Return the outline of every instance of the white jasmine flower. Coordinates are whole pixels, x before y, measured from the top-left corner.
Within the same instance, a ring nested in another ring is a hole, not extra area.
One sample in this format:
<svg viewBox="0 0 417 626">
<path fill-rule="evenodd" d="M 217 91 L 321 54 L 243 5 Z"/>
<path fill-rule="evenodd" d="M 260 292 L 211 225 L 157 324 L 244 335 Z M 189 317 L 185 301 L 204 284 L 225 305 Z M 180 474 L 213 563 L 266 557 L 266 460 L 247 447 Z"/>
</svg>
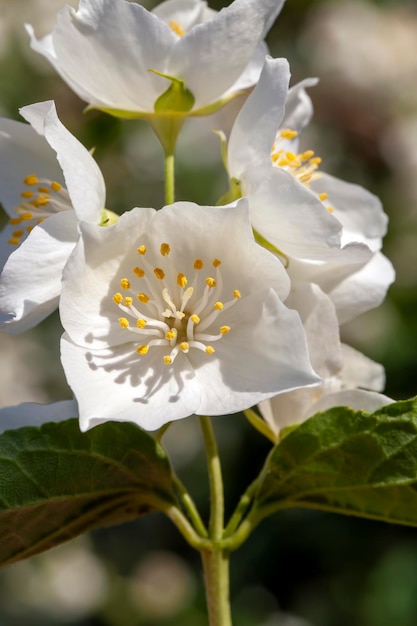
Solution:
<svg viewBox="0 0 417 626">
<path fill-rule="evenodd" d="M 352 348 L 340 343 L 338 321 L 332 301 L 317 285 L 307 285 L 290 295 L 286 303 L 299 311 L 305 329 L 310 357 L 314 369 L 322 378 L 322 383 L 314 388 L 307 388 L 281 393 L 274 397 L 261 402 L 259 406 L 260 412 L 278 439 L 280 430 L 284 427 L 303 422 L 316 413 L 335 406 L 348 406 L 354 409 L 372 412 L 384 405 L 393 402 L 389 397 L 377 392 L 383 391 L 385 379 L 383 367 Z"/>
<path fill-rule="evenodd" d="M 252 225 L 261 242 L 280 253 L 286 259 L 292 282 L 316 282 L 327 292 L 338 289 L 336 299 L 352 298 L 351 312 L 343 321 L 380 304 L 394 278 L 394 271 L 390 262 L 379 252 L 386 229 L 387 219 L 378 198 L 361 187 L 330 176 L 320 170 L 321 159 L 311 150 L 300 150 L 299 139 L 301 131 L 310 121 L 313 109 L 305 88 L 316 83 L 316 79 L 307 79 L 288 90 L 289 68 L 286 60 L 267 58 L 258 84 L 240 111 L 231 133 L 228 149 L 228 170 L 232 182 L 249 201 Z M 360 288 L 354 291 L 346 280 L 350 275 Z"/>
<path fill-rule="evenodd" d="M 102 175 L 96 163 L 90 154 L 60 122 L 53 102 L 42 102 L 22 108 L 20 113 L 31 125 L 4 119 L 0 119 L 0 157 L 2 166 L 0 170 L 0 200 L 10 219 L 0 236 L 0 327 L 12 333 L 21 332 L 37 324 L 57 307 L 61 284 L 62 270 L 77 240 L 77 225 L 79 219 L 105 224 L 113 217 L 105 209 L 105 187 Z"/>
<path fill-rule="evenodd" d="M 39 40 L 35 37 L 31 26 L 27 26 L 32 48 L 47 58 L 59 74 L 79 96 L 93 107 L 121 116 L 144 117 L 173 113 L 179 116 L 204 114 L 213 111 L 238 93 L 254 84 L 259 76 L 266 51 L 263 39 L 269 27 L 283 5 L 283 0 L 236 0 L 228 7 L 217 13 L 207 8 L 207 3 L 200 0 L 168 0 L 150 12 L 135 2 L 120 0 L 80 0 L 78 11 L 67 6 L 58 13 L 55 27 L 51 33 Z"/>
<path fill-rule="evenodd" d="M 114 226 L 104 229 L 82 223 L 80 240 L 64 271 L 63 288 L 60 304 L 61 320 L 66 331 L 61 346 L 63 367 L 79 404 L 81 430 L 85 430 L 107 420 L 134 422 L 146 429 L 153 430 L 168 422 L 194 414 L 219 415 L 239 411 L 280 391 L 317 383 L 318 379 L 309 362 L 303 329 L 297 313 L 286 308 L 282 303 L 289 291 L 289 279 L 279 260 L 254 242 L 245 201 L 236 206 L 217 208 L 178 202 L 157 212 L 152 209 L 135 209 L 124 214 Z"/>
</svg>

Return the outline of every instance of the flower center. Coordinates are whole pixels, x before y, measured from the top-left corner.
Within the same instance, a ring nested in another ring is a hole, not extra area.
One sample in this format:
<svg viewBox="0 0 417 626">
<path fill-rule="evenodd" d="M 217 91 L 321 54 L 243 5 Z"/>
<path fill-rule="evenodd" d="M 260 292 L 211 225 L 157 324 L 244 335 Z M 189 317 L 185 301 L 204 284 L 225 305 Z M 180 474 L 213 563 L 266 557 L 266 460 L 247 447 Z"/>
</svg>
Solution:
<svg viewBox="0 0 417 626">
<path fill-rule="evenodd" d="M 309 150 L 299 153 L 287 150 L 280 146 L 280 139 L 289 140 L 295 139 L 298 135 L 297 131 L 288 128 L 280 130 L 279 137 L 274 143 L 271 152 L 271 157 L 273 164 L 288 171 L 300 182 L 309 188 L 311 182 L 320 178 L 321 174 L 318 170 L 322 160 L 320 157 L 316 156 L 313 150 Z M 327 200 L 328 194 L 324 192 L 317 194 L 318 198 L 323 202 Z M 333 207 L 326 205 L 326 209 L 330 212 L 333 212 Z"/>
<path fill-rule="evenodd" d="M 194 348 L 210 355 L 214 353 L 215 349 L 212 344 L 222 339 L 232 328 L 225 323 L 225 314 L 241 297 L 240 291 L 236 288 L 225 302 L 221 298 L 223 287 L 220 259 L 213 259 L 211 265 L 214 275 L 207 275 L 203 270 L 206 264 L 202 259 L 196 258 L 188 275 L 177 271 L 167 259 L 171 251 L 169 243 L 162 243 L 159 250 L 161 258 L 159 264 L 155 266 L 147 260 L 147 250 L 144 244 L 137 249 L 140 259 L 140 264 L 132 269 L 132 277 L 120 279 L 120 288 L 123 293 L 117 292 L 113 297 L 113 301 L 126 315 L 117 319 L 121 328 L 137 336 L 131 340 L 138 343 L 135 351 L 142 356 L 146 355 L 153 346 L 166 348 L 162 357 L 164 364 L 171 365 L 180 352 L 187 353 Z M 219 317 L 223 317 L 223 324 L 219 323 Z"/>
<path fill-rule="evenodd" d="M 9 219 L 9 225 L 21 227 L 13 231 L 8 243 L 12 245 L 19 245 L 24 237 L 38 224 L 51 215 L 65 210 L 72 209 L 72 205 L 67 190 L 58 182 L 45 179 L 39 178 L 34 174 L 29 174 L 24 179 L 24 190 L 20 193 L 21 201 L 20 205 L 14 208 L 16 216 Z"/>
</svg>

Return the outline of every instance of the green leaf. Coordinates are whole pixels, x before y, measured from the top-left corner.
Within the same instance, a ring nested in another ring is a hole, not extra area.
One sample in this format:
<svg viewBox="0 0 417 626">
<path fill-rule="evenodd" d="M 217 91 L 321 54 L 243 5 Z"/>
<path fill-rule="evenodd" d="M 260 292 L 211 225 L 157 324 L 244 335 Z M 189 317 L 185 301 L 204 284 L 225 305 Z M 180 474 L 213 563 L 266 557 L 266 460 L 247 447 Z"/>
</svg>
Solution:
<svg viewBox="0 0 417 626">
<path fill-rule="evenodd" d="M 172 491 L 170 464 L 163 450 L 150 435 L 129 423 L 107 423 L 81 434 L 76 418 L 64 422 L 44 424 L 41 428 L 27 427 L 2 433 L 0 440 L 0 566 L 34 555 L 100 525 L 120 523 L 157 509 L 164 509 L 175 503 Z"/>
<path fill-rule="evenodd" d="M 294 507 L 306 507 L 417 526 L 417 398 L 385 406 L 373 414 L 354 411 L 346 407 L 338 407 L 316 415 L 291 432 L 272 450 L 261 479 L 255 502 L 254 517 L 260 519 L 279 509 Z"/>
</svg>

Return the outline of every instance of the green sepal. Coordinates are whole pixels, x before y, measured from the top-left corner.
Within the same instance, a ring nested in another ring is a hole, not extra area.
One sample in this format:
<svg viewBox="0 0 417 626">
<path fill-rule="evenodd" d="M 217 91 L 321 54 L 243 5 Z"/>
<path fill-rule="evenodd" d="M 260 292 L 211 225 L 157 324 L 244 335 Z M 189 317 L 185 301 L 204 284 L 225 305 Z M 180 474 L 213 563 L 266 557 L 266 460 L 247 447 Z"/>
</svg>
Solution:
<svg viewBox="0 0 417 626">
<path fill-rule="evenodd" d="M 230 186 L 227 192 L 220 197 L 216 202 L 216 206 L 223 206 L 235 201 L 242 197 L 241 185 L 239 180 L 233 177 L 230 181 Z"/>
<path fill-rule="evenodd" d="M 274 254 L 281 257 L 284 261 L 284 267 L 288 269 L 289 263 L 289 259 L 287 255 L 278 248 L 271 243 L 257 231 L 252 228 L 254 236 L 256 242 L 260 245 Z"/>
<path fill-rule="evenodd" d="M 109 422 L 81 434 L 76 418 L 65 422 L 45 424 L 39 428 L 29 427 L 8 431 L 0 435 L 0 565 L 5 565 L 34 555 L 59 544 L 97 526 L 121 523 L 156 510 L 166 510 L 175 503 L 169 462 L 161 446 L 147 433 L 130 423 Z"/>
<path fill-rule="evenodd" d="M 191 91 L 185 87 L 185 82 L 175 77 L 170 76 L 153 69 L 150 69 L 150 71 L 158 75 L 171 81 L 170 87 L 162 94 L 158 97 L 154 104 L 154 110 L 156 114 L 181 113 L 187 113 L 194 107 L 195 99 Z"/>
<path fill-rule="evenodd" d="M 374 413 L 356 412 L 347 407 L 338 407 L 317 414 L 288 433 L 271 452 L 259 481 L 251 517 L 257 521 L 278 510 L 294 507 L 311 508 L 402 524 L 417 526 L 417 398 L 385 406 Z"/>
</svg>

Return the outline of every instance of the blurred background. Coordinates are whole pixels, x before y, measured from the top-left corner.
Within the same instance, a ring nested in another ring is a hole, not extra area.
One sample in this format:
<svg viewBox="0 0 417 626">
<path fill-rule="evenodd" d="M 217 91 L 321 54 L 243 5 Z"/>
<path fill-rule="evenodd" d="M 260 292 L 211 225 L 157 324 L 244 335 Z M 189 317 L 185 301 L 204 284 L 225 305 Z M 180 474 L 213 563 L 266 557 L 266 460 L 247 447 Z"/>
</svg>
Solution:
<svg viewBox="0 0 417 626">
<path fill-rule="evenodd" d="M 383 250 L 396 267 L 397 279 L 381 308 L 362 316 L 343 329 L 343 339 L 386 367 L 386 393 L 397 400 L 417 394 L 417 8 L 415 0 L 292 0 L 287 3 L 267 39 L 273 56 L 289 58 L 294 82 L 313 75 L 321 78 L 318 86 L 309 90 L 315 109 L 314 122 L 303 135 L 304 149 L 312 148 L 323 157 L 323 169 L 346 180 L 359 183 L 381 197 L 391 222 Z M 417 530 L 334 515 L 296 510 L 277 515 L 267 521 L 232 558 L 232 594 L 234 618 L 236 626 L 415 626 L 417 622 Z M 206 626 L 205 605 L 199 559 L 166 519 L 156 514 L 123 526 L 102 529 L 0 572 L 0 626 Z M 108 191 L 107 207 L 119 213 L 135 206 L 163 206 L 163 166 L 161 149 L 145 122 L 123 122 L 95 111 L 83 116 L 84 105 L 55 74 L 46 61 L 30 50 L 22 22 L 32 23 L 38 36 L 49 33 L 62 0 L 0 0 L 0 116 L 19 119 L 18 107 L 37 101 L 55 99 L 61 120 L 94 154 L 104 174 Z M 22 337 L 0 336 L 0 407 L 25 401 L 47 402 L 71 397 L 59 364 L 60 319 L 55 315 Z M 178 147 L 178 198 L 213 204 L 226 188 L 226 177 L 220 165 L 218 140 L 211 132 L 212 127 L 228 129 L 242 101 L 229 105 L 219 117 L 188 121 Z M 228 508 L 232 510 L 243 490 L 259 470 L 270 446 L 238 415 L 215 421 L 223 456 Z M 205 514 L 207 510 L 208 492 L 203 451 L 197 423 L 191 418 L 169 429 L 166 440 L 179 472 Z M 209 5 L 217 10 L 230 3 L 211 0 Z M 148 9 L 158 3 L 143 2 Z"/>
</svg>

